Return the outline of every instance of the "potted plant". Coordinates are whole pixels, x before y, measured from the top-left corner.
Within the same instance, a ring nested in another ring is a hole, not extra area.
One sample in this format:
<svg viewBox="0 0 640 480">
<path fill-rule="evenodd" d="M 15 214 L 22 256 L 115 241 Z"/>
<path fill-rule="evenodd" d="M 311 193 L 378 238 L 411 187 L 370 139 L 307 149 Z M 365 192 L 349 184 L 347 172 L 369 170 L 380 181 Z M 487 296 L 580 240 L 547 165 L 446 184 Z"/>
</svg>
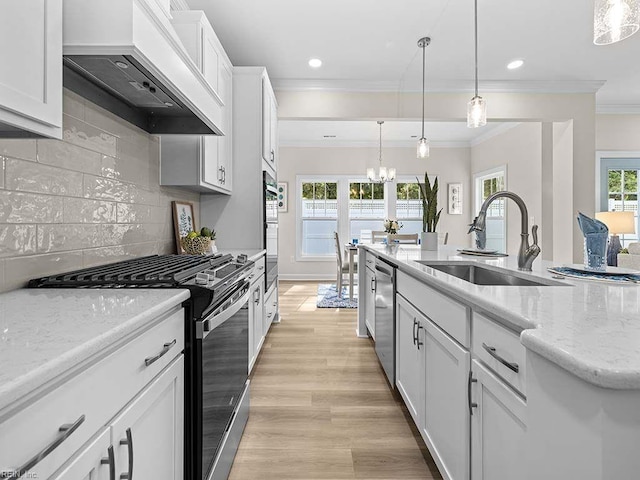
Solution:
<svg viewBox="0 0 640 480">
<path fill-rule="evenodd" d="M 427 172 L 425 172 L 424 183 L 420 183 L 417 178 L 421 193 L 421 197 L 423 208 L 423 215 L 422 222 L 423 224 L 421 236 L 421 249 L 434 251 L 437 250 L 438 242 L 436 228 L 442 209 L 437 210 L 438 178 L 436 177 L 432 187 Z"/>
</svg>

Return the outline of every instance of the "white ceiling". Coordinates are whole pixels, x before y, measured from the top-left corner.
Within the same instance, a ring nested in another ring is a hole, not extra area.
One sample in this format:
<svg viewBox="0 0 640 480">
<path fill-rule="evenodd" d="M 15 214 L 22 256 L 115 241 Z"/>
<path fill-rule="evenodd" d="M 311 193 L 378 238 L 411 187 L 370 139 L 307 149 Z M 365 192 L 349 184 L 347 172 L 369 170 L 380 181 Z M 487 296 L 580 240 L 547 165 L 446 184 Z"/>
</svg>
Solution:
<svg viewBox="0 0 640 480">
<path fill-rule="evenodd" d="M 187 0 L 191 7 L 205 10 L 234 65 L 266 65 L 276 88 L 346 86 L 358 89 L 383 89 L 395 91 L 416 91 L 420 89 L 421 73 L 421 55 L 416 43 L 419 37 L 430 35 L 433 43 L 427 49 L 427 89 L 431 91 L 472 90 L 473 68 L 473 1 L 467 0 Z M 524 91 L 594 91 L 602 80 L 607 82 L 596 95 L 599 108 L 614 105 L 640 106 L 640 33 L 622 42 L 608 46 L 595 46 L 592 42 L 593 0 L 486 0 L 479 2 L 479 59 L 480 93 L 491 90 Z M 525 64 L 520 70 L 508 71 L 505 64 L 516 58 L 524 58 Z M 319 69 L 311 69 L 306 63 L 311 56 L 321 58 L 325 64 Z"/>
<path fill-rule="evenodd" d="M 279 146 L 379 146 L 379 125 L 373 121 L 294 121 L 280 120 L 278 124 Z M 506 130 L 517 123 L 489 123 L 481 129 L 469 129 L 464 122 L 425 122 L 425 135 L 430 141 L 432 146 L 455 147 L 463 147 L 478 143 Z M 382 126 L 382 137 L 383 147 L 416 147 L 417 141 L 421 134 L 421 123 L 406 121 L 386 121 Z"/>
</svg>

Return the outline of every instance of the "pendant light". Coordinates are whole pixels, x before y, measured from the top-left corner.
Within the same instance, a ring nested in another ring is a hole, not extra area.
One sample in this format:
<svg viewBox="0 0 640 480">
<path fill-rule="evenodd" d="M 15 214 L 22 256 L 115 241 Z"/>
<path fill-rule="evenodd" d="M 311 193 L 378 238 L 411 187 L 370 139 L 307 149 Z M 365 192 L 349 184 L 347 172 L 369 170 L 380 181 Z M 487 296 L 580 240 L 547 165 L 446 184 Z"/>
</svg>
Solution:
<svg viewBox="0 0 640 480">
<path fill-rule="evenodd" d="M 422 134 L 417 146 L 417 158 L 425 158 L 429 157 L 429 152 L 430 148 L 429 141 L 426 139 L 424 131 L 425 123 L 425 78 L 426 48 L 430 43 L 430 37 L 424 37 L 419 39 L 417 44 L 423 50 L 422 73 Z"/>
<path fill-rule="evenodd" d="M 380 130 L 379 137 L 379 170 L 376 178 L 375 168 L 367 168 L 367 174 L 368 180 L 373 183 L 381 183 L 390 182 L 394 180 L 396 175 L 396 168 L 390 168 L 388 169 L 382 165 L 382 126 L 384 123 L 384 121 L 377 121 Z"/>
<path fill-rule="evenodd" d="M 640 0 L 595 0 L 594 5 L 594 44 L 599 45 L 608 45 L 625 39 L 637 32 L 640 28 Z"/>
<path fill-rule="evenodd" d="M 475 65 L 475 94 L 468 104 L 467 113 L 467 126 L 470 128 L 475 128 L 483 126 L 487 124 L 486 104 L 485 100 L 478 95 L 478 35 L 477 20 L 478 16 L 477 11 L 477 0 L 474 0 L 474 17 Z"/>
</svg>

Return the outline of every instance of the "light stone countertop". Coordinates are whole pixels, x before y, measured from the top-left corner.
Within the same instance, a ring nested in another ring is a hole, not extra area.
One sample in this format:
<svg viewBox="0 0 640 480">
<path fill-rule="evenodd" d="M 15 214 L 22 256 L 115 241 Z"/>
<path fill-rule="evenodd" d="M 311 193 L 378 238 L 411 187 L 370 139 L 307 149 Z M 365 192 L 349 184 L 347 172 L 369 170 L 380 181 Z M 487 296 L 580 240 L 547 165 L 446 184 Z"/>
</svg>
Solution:
<svg viewBox="0 0 640 480">
<path fill-rule="evenodd" d="M 460 255 L 453 246 L 440 246 L 437 252 L 422 251 L 419 246 L 407 245 L 388 247 L 380 245 L 360 245 L 396 265 L 400 269 L 450 296 L 489 314 L 500 322 L 521 333 L 521 344 L 586 381 L 601 387 L 616 389 L 640 389 L 640 284 L 619 285 L 597 281 L 572 279 L 554 280 L 546 269 L 557 264 L 536 259 L 531 272 L 517 272 L 517 258 L 513 255 L 501 258 L 484 258 Z M 563 282 L 571 286 L 482 286 L 473 284 L 421 264 L 415 260 L 475 262 L 516 271 L 517 275 L 538 277 Z"/>
<path fill-rule="evenodd" d="M 9 405 L 101 351 L 189 298 L 190 292 L 186 289 L 20 289 L 0 295 L 0 412 Z"/>
</svg>

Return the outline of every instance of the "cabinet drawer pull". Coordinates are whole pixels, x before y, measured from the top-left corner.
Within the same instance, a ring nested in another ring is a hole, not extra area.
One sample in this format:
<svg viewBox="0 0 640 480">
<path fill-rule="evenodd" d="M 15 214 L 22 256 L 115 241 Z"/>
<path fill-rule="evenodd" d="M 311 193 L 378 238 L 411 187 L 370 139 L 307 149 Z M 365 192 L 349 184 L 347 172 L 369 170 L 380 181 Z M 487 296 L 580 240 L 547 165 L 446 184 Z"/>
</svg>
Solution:
<svg viewBox="0 0 640 480">
<path fill-rule="evenodd" d="M 52 452 L 70 436 L 85 420 L 85 415 L 83 414 L 72 424 L 64 424 L 59 427 L 59 436 L 55 439 L 18 469 L 8 471 L 8 476 L 3 476 L 4 479 L 17 479 L 24 475 L 31 470 L 42 460 Z"/>
<path fill-rule="evenodd" d="M 417 335 L 416 331 L 417 321 L 415 317 L 414 316 L 413 323 L 413 344 L 416 345 L 417 339 Z"/>
<path fill-rule="evenodd" d="M 496 353 L 496 348 L 491 346 L 486 345 L 483 341 L 482 346 L 490 355 L 508 368 L 517 373 L 519 372 L 519 367 L 517 363 L 513 362 L 509 362 L 502 357 Z"/>
<path fill-rule="evenodd" d="M 425 344 L 419 340 L 419 333 L 421 329 L 425 329 L 424 328 L 420 323 L 421 322 L 417 322 L 416 339 L 416 343 L 418 350 L 420 350 L 420 346 L 422 346 Z"/>
<path fill-rule="evenodd" d="M 171 342 L 163 344 L 163 348 L 157 355 L 150 357 L 145 358 L 145 366 L 149 366 L 155 362 L 163 356 L 177 343 L 176 339 L 175 339 Z"/>
<path fill-rule="evenodd" d="M 126 428 L 126 438 L 119 441 L 120 445 L 127 445 L 128 453 L 128 469 L 127 473 L 120 474 L 120 480 L 133 480 L 133 467 L 134 463 L 133 444 L 132 433 L 131 428 Z"/>
<path fill-rule="evenodd" d="M 108 446 L 108 458 L 101 458 L 101 464 L 105 465 L 109 465 L 109 480 L 115 480 L 115 458 L 113 445 Z"/>
<path fill-rule="evenodd" d="M 258 270 L 264 270 L 265 267 L 261 265 L 262 266 L 258 266 Z"/>
<path fill-rule="evenodd" d="M 468 381 L 468 400 L 469 412 L 472 417 L 473 415 L 473 408 L 474 408 L 478 407 L 478 403 L 472 402 L 472 396 L 471 387 L 472 383 L 476 383 L 477 381 L 478 380 L 473 378 L 473 372 L 471 371 L 469 372 Z"/>
<path fill-rule="evenodd" d="M 375 278 L 371 278 L 371 282 L 370 289 L 372 293 L 375 292 L 376 285 L 375 284 Z"/>
</svg>

